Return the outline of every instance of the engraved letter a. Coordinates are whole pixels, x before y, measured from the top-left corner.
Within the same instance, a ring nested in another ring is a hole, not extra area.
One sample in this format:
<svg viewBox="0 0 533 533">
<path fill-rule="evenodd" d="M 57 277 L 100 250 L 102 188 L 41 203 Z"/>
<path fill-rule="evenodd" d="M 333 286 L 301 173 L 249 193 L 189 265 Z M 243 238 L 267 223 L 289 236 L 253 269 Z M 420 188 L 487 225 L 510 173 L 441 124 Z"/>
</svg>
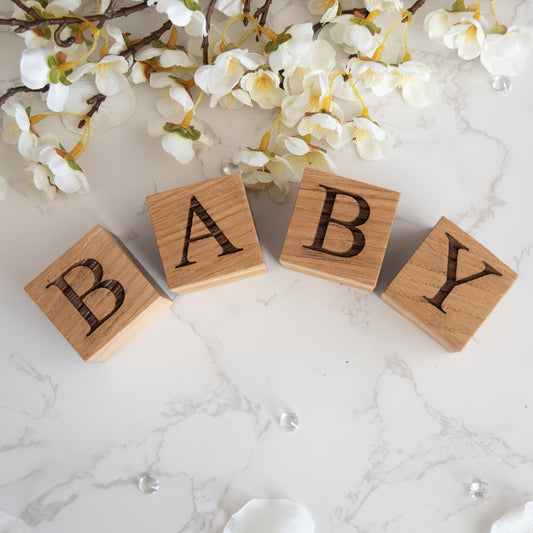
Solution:
<svg viewBox="0 0 533 533">
<path fill-rule="evenodd" d="M 45 287 L 48 288 L 53 285 L 57 286 L 78 312 L 90 326 L 90 331 L 86 334 L 87 338 L 90 335 L 119 309 L 124 301 L 125 293 L 123 286 L 117 280 L 106 280 L 102 281 L 103 273 L 103 269 L 100 263 L 94 259 L 90 258 L 77 262 L 71 266 L 52 282 Z M 111 292 L 115 299 L 115 305 L 112 311 L 102 318 L 98 319 L 87 306 L 84 302 L 84 298 L 97 289 L 105 289 Z M 91 288 L 80 295 L 76 293 L 69 283 L 65 280 L 65 276 L 73 269 L 83 267 L 90 269 L 94 277 L 94 282 Z"/>
<path fill-rule="evenodd" d="M 483 260 L 484 270 L 458 280 L 457 275 L 458 256 L 461 249 L 468 251 L 469 249 L 448 233 L 446 233 L 449 243 L 447 271 L 447 278 L 445 282 L 436 294 L 431 298 L 424 296 L 425 300 L 430 303 L 442 312 L 447 313 L 442 307 L 444 301 L 456 286 L 472 281 L 490 274 L 501 276 L 502 274 Z"/>
<path fill-rule="evenodd" d="M 218 257 L 242 251 L 242 248 L 236 248 L 229 240 L 216 223 L 211 217 L 195 196 L 192 195 L 189 209 L 185 236 L 181 261 L 175 268 L 184 267 L 195 263 L 195 261 L 189 261 L 188 257 L 189 243 L 211 237 L 215 238 L 222 250 Z M 194 214 L 196 214 L 209 231 L 209 233 L 202 234 L 191 238 L 191 234 Z"/>
</svg>

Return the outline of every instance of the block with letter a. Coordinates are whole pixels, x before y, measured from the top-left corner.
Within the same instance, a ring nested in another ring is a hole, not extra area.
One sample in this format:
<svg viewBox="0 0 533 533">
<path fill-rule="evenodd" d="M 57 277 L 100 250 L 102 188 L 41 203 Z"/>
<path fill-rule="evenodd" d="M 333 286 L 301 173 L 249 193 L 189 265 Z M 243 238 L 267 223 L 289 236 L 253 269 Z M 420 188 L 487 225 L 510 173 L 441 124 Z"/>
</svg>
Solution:
<svg viewBox="0 0 533 533">
<path fill-rule="evenodd" d="M 409 319 L 451 352 L 461 351 L 517 278 L 517 274 L 474 239 L 443 216 L 381 296 L 383 300 L 400 313 Z"/>
<path fill-rule="evenodd" d="M 376 286 L 400 195 L 393 191 L 309 168 L 304 173 L 280 259 L 281 264 L 286 268 L 334 281 L 371 292 Z"/>
<path fill-rule="evenodd" d="M 231 174 L 150 196 L 146 199 L 165 274 L 169 289 L 180 294 L 184 294 L 264 273 L 266 269 L 243 183 L 240 174 Z"/>
<path fill-rule="evenodd" d="M 78 353 L 86 361 L 94 362 L 107 360 L 132 339 L 173 303 L 144 270 L 119 239 L 101 226 L 96 226 L 58 259 L 26 286 L 25 290 Z"/>
</svg>

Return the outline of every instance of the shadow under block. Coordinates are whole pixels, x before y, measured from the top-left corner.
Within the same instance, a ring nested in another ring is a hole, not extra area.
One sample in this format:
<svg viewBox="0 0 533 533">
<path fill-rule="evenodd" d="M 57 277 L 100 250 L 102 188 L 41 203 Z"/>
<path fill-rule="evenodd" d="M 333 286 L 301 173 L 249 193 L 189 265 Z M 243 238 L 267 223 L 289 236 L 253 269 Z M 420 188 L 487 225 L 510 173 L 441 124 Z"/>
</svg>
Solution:
<svg viewBox="0 0 533 533">
<path fill-rule="evenodd" d="M 282 266 L 288 269 L 312 275 L 367 291 L 372 291 L 376 285 L 390 234 L 400 194 L 396 192 L 309 168 L 304 173 L 280 259 Z"/>
<path fill-rule="evenodd" d="M 94 362 L 107 360 L 138 334 L 173 303 L 144 270 L 119 239 L 101 226 L 96 226 L 58 259 L 26 286 L 25 290 L 67 340 L 84 360 Z"/>
<path fill-rule="evenodd" d="M 264 273 L 266 269 L 242 179 L 240 174 L 231 174 L 149 196 L 146 200 L 169 289 L 181 295 Z"/>
<path fill-rule="evenodd" d="M 450 352 L 461 351 L 517 278 L 517 274 L 508 267 L 483 246 L 443 216 L 381 296 L 384 301 L 431 336 Z"/>
</svg>

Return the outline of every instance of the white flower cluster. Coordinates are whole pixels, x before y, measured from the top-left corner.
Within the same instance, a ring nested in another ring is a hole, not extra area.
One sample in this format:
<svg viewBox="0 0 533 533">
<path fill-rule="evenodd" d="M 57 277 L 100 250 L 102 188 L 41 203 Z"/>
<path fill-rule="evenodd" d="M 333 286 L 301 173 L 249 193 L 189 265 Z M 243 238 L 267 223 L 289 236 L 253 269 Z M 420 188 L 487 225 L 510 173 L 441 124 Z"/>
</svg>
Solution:
<svg viewBox="0 0 533 533">
<path fill-rule="evenodd" d="M 149 136 L 162 138 L 162 148 L 183 165 L 194 160 L 198 149 L 213 145 L 210 139 L 192 124 L 198 105 L 205 94 L 210 106 L 221 106 L 231 110 L 253 105 L 272 112 L 272 121 L 256 144 L 233 155 L 248 187 L 267 189 L 275 199 L 283 199 L 291 181 L 298 181 L 307 165 L 331 171 L 335 167 L 327 152 L 353 143 L 361 159 L 380 159 L 390 150 L 391 141 L 385 130 L 371 117 L 365 101 L 373 101 L 397 91 L 408 105 L 421 108 L 432 101 L 437 90 L 428 66 L 410 59 L 405 32 L 413 17 L 401 0 L 365 0 L 357 6 L 346 0 L 308 0 L 308 7 L 316 22 L 297 23 L 277 32 L 265 25 L 268 0 L 252 14 L 250 0 L 131 0 L 122 8 L 106 0 L 98 0 L 92 13 L 86 13 L 93 3 L 76 0 L 29 0 L 17 2 L 10 23 L 27 44 L 20 61 L 20 75 L 24 87 L 0 97 L 4 114 L 3 140 L 17 145 L 37 188 L 52 196 L 59 190 L 67 193 L 88 190 L 88 182 L 77 161 L 86 149 L 90 133 L 123 123 L 135 111 L 134 85 L 145 82 L 161 93 L 156 105 L 161 118 L 148 126 Z M 524 58 L 511 52 L 526 45 L 526 32 L 514 27 L 502 29 L 492 17 L 473 10 L 456 1 L 451 12 L 440 10 L 425 18 L 430 37 L 458 50 L 460 56 L 469 59 L 479 55 L 489 70 L 505 74 L 518 69 Z M 165 16 L 166 21 L 149 35 L 135 38 L 115 25 L 120 17 L 152 9 Z M 57 115 L 80 138 L 68 151 L 54 134 L 38 132 L 44 119 Z M 398 26 L 404 29 L 403 47 L 394 53 L 401 61 L 385 61 L 383 53 L 390 34 Z M 43 96 L 36 102 L 35 92 Z"/>
<path fill-rule="evenodd" d="M 529 29 L 516 26 L 507 27 L 499 23 L 496 19 L 494 11 L 494 2 L 492 11 L 485 11 L 481 9 L 482 1 L 467 7 L 462 0 L 453 3 L 450 10 L 439 9 L 427 15 L 424 24 L 424 28 L 432 40 L 449 48 L 457 50 L 458 57 L 467 60 L 479 58 L 482 64 L 492 75 L 513 76 L 521 72 L 526 65 L 532 42 L 532 33 Z"/>
</svg>

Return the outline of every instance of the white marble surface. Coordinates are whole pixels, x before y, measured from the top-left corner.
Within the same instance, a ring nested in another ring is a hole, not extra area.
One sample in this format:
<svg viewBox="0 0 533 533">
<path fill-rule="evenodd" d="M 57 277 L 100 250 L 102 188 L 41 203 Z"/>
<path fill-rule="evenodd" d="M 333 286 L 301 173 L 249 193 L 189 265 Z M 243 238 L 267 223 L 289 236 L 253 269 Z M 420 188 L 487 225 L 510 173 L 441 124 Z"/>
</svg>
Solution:
<svg viewBox="0 0 533 533">
<path fill-rule="evenodd" d="M 400 191 L 402 195 L 376 293 L 367 293 L 282 269 L 277 261 L 297 191 L 281 206 L 256 192 L 249 196 L 269 274 L 174 299 L 173 307 L 105 364 L 85 364 L 23 291 L 25 285 L 97 223 L 115 232 L 164 287 L 163 273 L 144 200 L 146 195 L 221 174 L 221 162 L 263 130 L 268 112 L 255 112 L 244 121 L 223 111 L 202 109 L 201 116 L 216 139 L 215 148 L 187 167 L 178 167 L 146 133 L 146 122 L 156 116 L 146 87 L 138 88 L 140 107 L 126 128 L 93 138 L 83 162 L 93 192 L 46 201 L 26 183 L 16 149 L 0 145 L 1 171 L 14 184 L 0 208 L 1 275 L 0 288 L 0 509 L 20 517 L 37 533 L 102 532 L 220 533 L 228 517 L 252 497 L 285 497 L 304 504 L 314 518 L 318 533 L 484 533 L 505 510 L 533 498 L 533 415 L 531 301 L 533 294 L 531 136 L 533 71 L 515 78 L 512 92 L 504 97 L 491 92 L 490 77 L 478 63 L 465 63 L 419 34 L 419 56 L 432 68 L 440 84 L 439 98 L 431 107 L 415 111 L 393 97 L 376 114 L 395 139 L 395 148 L 384 161 L 363 163 L 351 148 L 333 156 L 341 174 Z M 443 214 L 459 225 L 519 273 L 519 279 L 461 354 L 451 355 L 377 297 Z M 2 30 L 2 89 L 15 80 L 20 43 Z M 533 25 L 533 4 L 514 0 L 497 4 L 503 21 Z M 161 478 L 159 494 L 145 497 L 135 488 L 136 475 L 147 470 Z M 468 496 L 467 485 L 478 477 L 490 483 L 490 499 L 477 503 Z M 295 433 L 283 432 L 277 421 L 284 409 L 296 410 L 302 427 Z"/>
</svg>

